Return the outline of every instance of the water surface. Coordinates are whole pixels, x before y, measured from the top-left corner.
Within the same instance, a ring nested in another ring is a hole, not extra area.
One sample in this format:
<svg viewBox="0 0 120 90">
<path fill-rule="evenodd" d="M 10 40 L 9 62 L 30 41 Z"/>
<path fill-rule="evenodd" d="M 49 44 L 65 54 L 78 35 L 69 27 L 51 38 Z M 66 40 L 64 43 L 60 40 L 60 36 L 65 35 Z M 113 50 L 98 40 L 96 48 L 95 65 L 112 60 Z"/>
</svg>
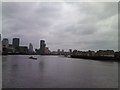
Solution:
<svg viewBox="0 0 120 90">
<path fill-rule="evenodd" d="M 102 61 L 88 60 L 80 59 L 68 58 L 60 56 L 39 56 L 41 55 L 34 56 L 38 58 L 37 60 L 28 59 L 29 55 L 17 55 L 11 56 L 13 55 L 9 56 L 3 56 L 2 61 L 2 80 L 3 88 L 117 88 L 118 86 L 118 62 L 108 62 Z"/>
</svg>

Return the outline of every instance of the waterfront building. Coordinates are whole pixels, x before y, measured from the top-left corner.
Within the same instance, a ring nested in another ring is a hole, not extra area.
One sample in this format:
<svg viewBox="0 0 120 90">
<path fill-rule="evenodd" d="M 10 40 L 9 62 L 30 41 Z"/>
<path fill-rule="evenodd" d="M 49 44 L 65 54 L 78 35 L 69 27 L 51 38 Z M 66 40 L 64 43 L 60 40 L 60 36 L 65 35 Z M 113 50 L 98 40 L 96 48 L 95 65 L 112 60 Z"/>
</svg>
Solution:
<svg viewBox="0 0 120 90">
<path fill-rule="evenodd" d="M 65 54 L 64 49 L 62 49 L 61 54 L 64 55 Z"/>
<path fill-rule="evenodd" d="M 51 54 L 56 55 L 58 55 L 57 51 L 52 51 Z"/>
<path fill-rule="evenodd" d="M 15 53 L 18 53 L 19 51 L 19 42 L 20 42 L 19 38 L 13 38 L 13 40 L 12 44 L 15 49 Z"/>
<path fill-rule="evenodd" d="M 96 52 L 96 55 L 99 56 L 113 56 L 114 58 L 114 51 L 112 50 L 100 50 Z"/>
<path fill-rule="evenodd" d="M 115 52 L 115 54 L 114 55 L 117 60 L 120 60 L 120 50 L 119 52 Z"/>
<path fill-rule="evenodd" d="M 86 51 L 82 51 L 82 54 L 80 55 L 84 56 L 88 56 L 89 53 Z"/>
<path fill-rule="evenodd" d="M 9 44 L 8 51 L 8 53 L 15 53 L 15 49 L 12 44 Z"/>
<path fill-rule="evenodd" d="M 3 54 L 7 54 L 8 52 L 8 50 L 9 42 L 7 38 L 4 38 L 2 41 L 2 52 Z"/>
<path fill-rule="evenodd" d="M 0 35 L 0 42 L 1 40 L 1 33 Z"/>
<path fill-rule="evenodd" d="M 69 49 L 69 52 L 72 53 L 72 49 Z"/>
<path fill-rule="evenodd" d="M 74 55 L 85 56 L 95 56 L 95 51 L 90 51 L 92 50 L 86 51 L 80 51 L 74 50 L 73 53 Z"/>
<path fill-rule="evenodd" d="M 6 38 L 5 37 L 2 41 L 2 44 L 3 48 L 8 48 L 9 44 L 9 40 Z"/>
<path fill-rule="evenodd" d="M 0 42 L 0 56 L 2 53 L 2 46 Z"/>
<path fill-rule="evenodd" d="M 35 53 L 38 54 L 39 54 L 40 49 L 39 51 L 39 49 L 35 49 Z"/>
<path fill-rule="evenodd" d="M 57 53 L 60 55 L 60 49 L 58 49 Z"/>
<path fill-rule="evenodd" d="M 29 53 L 33 53 L 33 46 L 30 42 L 29 47 Z"/>
<path fill-rule="evenodd" d="M 64 49 L 62 49 L 63 54 L 64 53 Z"/>
<path fill-rule="evenodd" d="M 14 48 L 20 47 L 19 46 L 19 42 L 20 42 L 19 38 L 13 38 L 13 42 L 12 43 Z"/>
<path fill-rule="evenodd" d="M 87 56 L 95 56 L 95 51 L 93 51 L 89 50 L 87 54 Z"/>
<path fill-rule="evenodd" d="M 69 49 L 69 53 L 71 56 L 72 52 L 72 49 Z"/>
<path fill-rule="evenodd" d="M 40 54 L 45 54 L 45 49 L 46 43 L 45 45 L 45 40 L 41 40 L 40 43 Z"/>
<path fill-rule="evenodd" d="M 76 49 L 74 50 L 73 51 L 73 55 L 77 55 L 78 51 Z"/>
<path fill-rule="evenodd" d="M 28 47 L 26 46 L 19 46 L 19 53 L 22 54 L 28 54 Z"/>
<path fill-rule="evenodd" d="M 48 47 L 45 47 L 45 54 L 50 54 L 51 52 Z"/>
<path fill-rule="evenodd" d="M 2 54 L 2 46 L 1 37 L 1 33 L 0 35 L 0 54 Z"/>
</svg>

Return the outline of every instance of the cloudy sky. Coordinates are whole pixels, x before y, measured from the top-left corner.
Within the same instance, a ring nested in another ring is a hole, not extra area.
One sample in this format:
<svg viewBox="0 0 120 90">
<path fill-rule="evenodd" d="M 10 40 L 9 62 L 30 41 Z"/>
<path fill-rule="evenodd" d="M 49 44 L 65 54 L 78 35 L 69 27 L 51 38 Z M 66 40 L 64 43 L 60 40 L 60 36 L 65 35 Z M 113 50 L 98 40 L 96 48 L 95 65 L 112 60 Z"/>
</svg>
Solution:
<svg viewBox="0 0 120 90">
<path fill-rule="evenodd" d="M 20 39 L 20 45 L 24 45 L 28 46 L 29 42 L 33 44 L 34 48 L 39 48 L 39 43 L 41 39 L 45 40 L 47 45 L 50 49 L 51 50 L 63 49 L 67 50 L 69 49 L 90 50 L 109 49 L 118 50 L 118 3 L 116 2 L 102 2 L 104 3 L 96 2 L 98 3 L 92 2 L 83 2 L 85 3 L 80 2 L 76 3 L 70 2 L 40 2 L 33 3 L 35 2 L 15 2 L 5 2 L 3 3 L 2 4 L 2 36 L 9 39 L 10 43 L 12 42 L 12 38 L 17 37 L 21 38 Z"/>
</svg>

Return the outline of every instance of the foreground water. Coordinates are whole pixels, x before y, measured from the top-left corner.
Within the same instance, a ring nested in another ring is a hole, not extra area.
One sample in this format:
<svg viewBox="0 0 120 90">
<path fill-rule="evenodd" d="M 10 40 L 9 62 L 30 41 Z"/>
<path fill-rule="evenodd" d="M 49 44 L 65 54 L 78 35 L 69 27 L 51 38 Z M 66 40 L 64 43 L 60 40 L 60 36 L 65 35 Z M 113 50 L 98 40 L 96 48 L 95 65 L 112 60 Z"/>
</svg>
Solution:
<svg viewBox="0 0 120 90">
<path fill-rule="evenodd" d="M 2 61 L 2 84 L 3 88 L 117 88 L 118 86 L 118 62 L 105 62 L 104 60 L 102 61 L 89 60 L 79 59 L 67 58 L 60 56 L 34 56 L 38 58 L 37 60 L 28 59 L 29 56 L 25 55 L 17 55 L 15 56 L 3 56 Z"/>
</svg>

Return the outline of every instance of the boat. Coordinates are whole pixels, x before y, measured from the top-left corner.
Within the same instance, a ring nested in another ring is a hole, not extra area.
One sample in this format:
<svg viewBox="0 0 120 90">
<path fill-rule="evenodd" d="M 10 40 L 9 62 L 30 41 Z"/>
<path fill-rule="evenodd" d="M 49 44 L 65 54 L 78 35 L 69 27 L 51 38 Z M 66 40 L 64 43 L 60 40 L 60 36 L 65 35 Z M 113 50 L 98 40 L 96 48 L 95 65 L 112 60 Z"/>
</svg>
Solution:
<svg viewBox="0 0 120 90">
<path fill-rule="evenodd" d="M 37 60 L 38 59 L 32 56 L 30 56 L 29 59 L 33 59 Z"/>
</svg>

